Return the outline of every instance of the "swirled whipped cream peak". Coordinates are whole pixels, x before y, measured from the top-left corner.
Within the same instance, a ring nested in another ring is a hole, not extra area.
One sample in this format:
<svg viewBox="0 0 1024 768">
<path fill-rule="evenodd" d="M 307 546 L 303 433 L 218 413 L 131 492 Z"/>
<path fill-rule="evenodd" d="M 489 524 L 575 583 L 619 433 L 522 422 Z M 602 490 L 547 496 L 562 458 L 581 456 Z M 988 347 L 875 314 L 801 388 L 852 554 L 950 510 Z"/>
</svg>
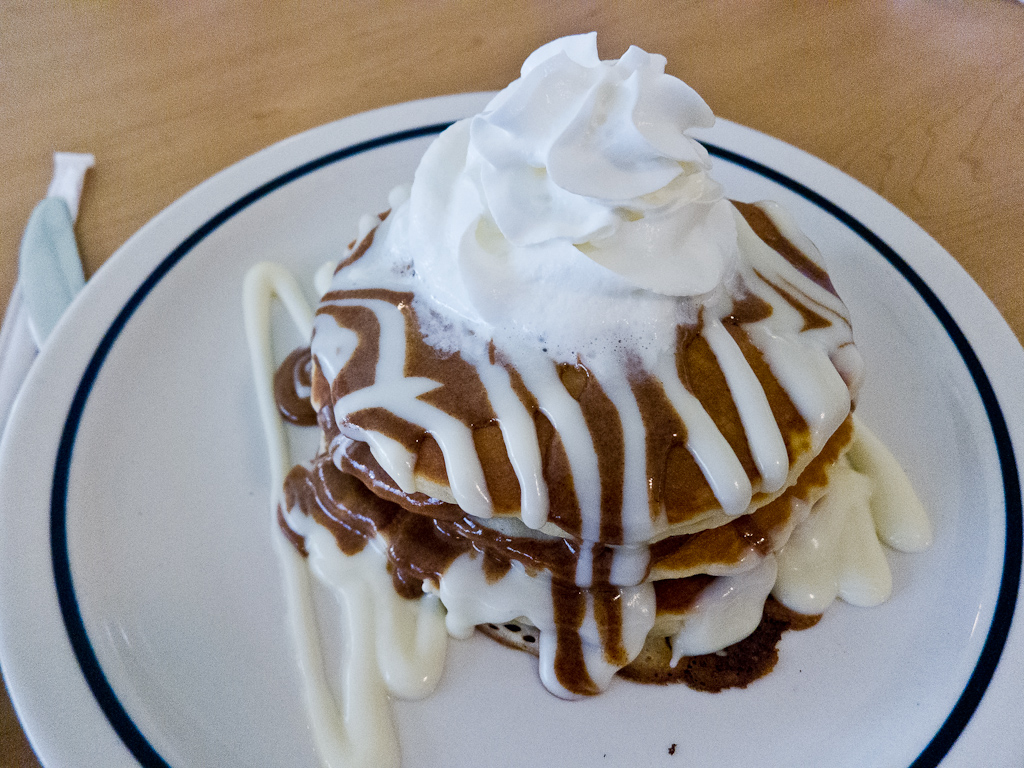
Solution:
<svg viewBox="0 0 1024 768">
<path fill-rule="evenodd" d="M 554 358 L 566 361 L 626 348 L 652 358 L 674 344 L 674 327 L 693 318 L 703 300 L 735 272 L 737 229 L 732 208 L 708 173 L 710 163 L 706 151 L 686 131 L 714 123 L 712 111 L 690 87 L 664 72 L 666 58 L 632 47 L 617 61 L 601 61 L 593 33 L 557 39 L 534 52 L 524 63 L 520 77 L 497 95 L 480 114 L 454 124 L 429 148 L 415 176 L 410 200 L 387 226 L 388 247 L 397 263 L 407 262 L 446 317 L 456 316 L 480 338 L 532 343 L 540 339 Z M 443 328 L 430 337 L 443 345 Z"/>
<path fill-rule="evenodd" d="M 554 41 L 538 49 L 524 64 L 521 76 L 494 99 L 483 113 L 471 119 L 468 171 L 479 179 L 483 199 L 500 232 L 515 246 L 535 245 L 559 238 L 574 244 L 598 243 L 643 218 L 646 213 L 682 207 L 700 197 L 720 198 L 718 185 L 707 185 L 708 156 L 699 143 L 684 134 L 689 127 L 709 127 L 714 119 L 710 109 L 695 92 L 679 80 L 664 73 L 665 59 L 632 46 L 618 61 L 600 61 L 594 33 Z M 633 263 L 609 267 L 643 287 L 671 294 L 687 295 L 705 290 L 686 276 L 674 275 L 676 284 L 667 288 L 646 279 Z"/>
</svg>

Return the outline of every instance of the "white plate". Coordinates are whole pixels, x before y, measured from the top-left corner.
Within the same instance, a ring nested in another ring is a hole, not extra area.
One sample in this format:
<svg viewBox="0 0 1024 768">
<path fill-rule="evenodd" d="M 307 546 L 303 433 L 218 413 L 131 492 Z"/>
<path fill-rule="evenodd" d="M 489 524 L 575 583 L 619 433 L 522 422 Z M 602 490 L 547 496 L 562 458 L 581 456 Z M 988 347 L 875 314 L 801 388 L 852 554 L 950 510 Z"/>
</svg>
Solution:
<svg viewBox="0 0 1024 768">
<path fill-rule="evenodd" d="M 383 210 L 390 186 L 407 180 L 438 125 L 477 111 L 487 95 L 471 94 L 406 104 L 340 121 L 287 140 L 221 173 L 174 204 L 135 235 L 90 282 L 44 350 L 16 407 L 0 456 L 0 658 L 18 711 L 44 766 L 315 767 L 285 624 L 283 599 L 271 542 L 270 491 L 242 327 L 241 286 L 247 267 L 259 260 L 282 260 L 305 281 L 353 236 L 359 214 Z M 837 603 L 814 630 L 784 636 L 778 669 L 746 689 L 708 696 L 680 687 L 644 687 L 620 681 L 598 698 L 569 704 L 547 694 L 537 680 L 534 660 L 481 638 L 453 643 L 441 688 L 427 701 L 396 705 L 406 766 L 546 765 L 969 766 L 1021 765 L 1024 735 L 1011 718 L 1019 716 L 1024 650 L 1019 601 L 1022 508 L 1016 456 L 1024 456 L 1024 352 L 997 312 L 951 257 L 906 217 L 858 183 L 801 151 L 724 120 L 702 137 L 714 145 L 716 176 L 740 199 L 776 198 L 786 204 L 827 256 L 836 285 L 848 300 L 871 375 L 859 411 L 900 457 L 932 514 L 937 542 L 926 554 L 893 557 L 895 590 L 888 604 L 868 611 Z"/>
</svg>

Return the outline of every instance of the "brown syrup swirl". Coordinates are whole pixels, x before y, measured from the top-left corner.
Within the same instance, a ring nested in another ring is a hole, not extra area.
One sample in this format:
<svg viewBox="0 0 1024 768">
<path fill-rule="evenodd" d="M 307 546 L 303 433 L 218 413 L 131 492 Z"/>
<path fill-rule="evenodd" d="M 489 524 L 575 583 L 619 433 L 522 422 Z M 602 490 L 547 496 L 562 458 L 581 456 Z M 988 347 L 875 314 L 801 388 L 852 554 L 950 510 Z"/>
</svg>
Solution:
<svg viewBox="0 0 1024 768">
<path fill-rule="evenodd" d="M 312 359 L 309 347 L 303 347 L 295 350 L 288 355 L 275 374 L 273 383 L 274 395 L 278 410 L 282 417 L 289 422 L 301 426 L 313 426 L 317 424 L 317 415 L 310 402 L 308 393 L 311 385 L 311 375 Z"/>
</svg>

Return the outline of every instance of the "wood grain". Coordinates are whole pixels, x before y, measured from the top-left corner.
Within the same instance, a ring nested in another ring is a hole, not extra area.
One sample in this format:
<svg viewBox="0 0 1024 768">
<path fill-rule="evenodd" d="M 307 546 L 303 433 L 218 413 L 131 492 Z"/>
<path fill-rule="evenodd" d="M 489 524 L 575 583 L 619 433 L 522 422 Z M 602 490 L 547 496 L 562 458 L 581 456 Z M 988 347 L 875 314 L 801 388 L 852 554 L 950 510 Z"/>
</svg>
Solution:
<svg viewBox="0 0 1024 768">
<path fill-rule="evenodd" d="M 46 191 L 53 151 L 90 151 L 98 160 L 87 181 L 77 231 L 87 275 L 94 273 L 129 236 L 169 203 L 215 172 L 280 139 L 331 120 L 387 104 L 448 93 L 499 88 L 515 77 L 524 55 L 553 36 L 597 29 L 603 57 L 617 57 L 630 43 L 668 56 L 669 70 L 694 86 L 718 114 L 777 136 L 830 162 L 886 197 L 927 230 L 959 261 L 995 303 L 1017 335 L 1024 339 L 1024 272 L 1020 265 L 1024 181 L 1024 7 L 1014 2 L 856 2 L 808 4 L 738 0 L 708 3 L 643 0 L 554 4 L 431 0 L 377 3 L 244 3 L 237 0 L 133 3 L 80 0 L 76 2 L 0 2 L 0 258 L 0 303 L 4 306 L 15 282 L 19 236 L 34 204 Z M 37 765 L 6 699 L 0 696 L 0 768 Z"/>
</svg>

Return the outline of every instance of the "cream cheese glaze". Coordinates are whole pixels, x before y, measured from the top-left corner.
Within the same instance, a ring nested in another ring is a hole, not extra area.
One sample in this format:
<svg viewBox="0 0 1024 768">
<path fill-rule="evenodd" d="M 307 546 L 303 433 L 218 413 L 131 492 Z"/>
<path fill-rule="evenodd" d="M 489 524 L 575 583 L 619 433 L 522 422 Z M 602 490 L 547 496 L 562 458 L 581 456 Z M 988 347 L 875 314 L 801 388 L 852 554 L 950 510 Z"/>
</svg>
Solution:
<svg viewBox="0 0 1024 768">
<path fill-rule="evenodd" d="M 424 696 L 436 681 L 446 633 L 463 638 L 481 624 L 523 623 L 537 632 L 541 682 L 565 699 L 600 692 L 653 641 L 671 645 L 671 660 L 723 650 L 755 631 L 770 595 L 798 613 L 819 613 L 838 596 L 864 607 L 886 599 L 892 582 L 879 538 L 898 548 L 916 551 L 931 541 L 927 519 L 895 459 L 851 414 L 863 372 L 846 311 L 815 248 L 781 207 L 733 203 L 710 177 L 708 155 L 685 131 L 712 122 L 711 110 L 690 88 L 664 73 L 665 60 L 631 47 L 618 61 L 600 62 L 593 34 L 557 40 L 530 55 L 519 78 L 476 116 L 452 125 L 427 151 L 409 189 L 392 192 L 389 213 L 365 218 L 335 272 L 318 272 L 319 306 L 313 319 L 297 308 L 295 281 L 271 265 L 253 270 L 245 303 L 260 400 L 275 467 L 286 467 L 285 445 L 265 391 L 273 377 L 266 332 L 269 298 L 277 293 L 310 336 L 308 388 L 324 441 L 316 459 L 292 469 L 273 501 L 276 520 L 290 543 L 281 554 L 315 736 L 328 764 L 395 764 L 398 749 L 370 749 L 351 716 L 362 706 L 375 741 L 394 741 L 389 717 L 381 713 L 387 690 L 398 696 Z M 329 704 L 309 598 L 309 573 L 334 591 L 345 612 L 345 643 L 370 670 L 346 682 L 338 707 Z M 283 378 L 304 391 L 308 381 L 292 355 Z M 365 650 L 374 636 L 376 664 Z"/>
</svg>

